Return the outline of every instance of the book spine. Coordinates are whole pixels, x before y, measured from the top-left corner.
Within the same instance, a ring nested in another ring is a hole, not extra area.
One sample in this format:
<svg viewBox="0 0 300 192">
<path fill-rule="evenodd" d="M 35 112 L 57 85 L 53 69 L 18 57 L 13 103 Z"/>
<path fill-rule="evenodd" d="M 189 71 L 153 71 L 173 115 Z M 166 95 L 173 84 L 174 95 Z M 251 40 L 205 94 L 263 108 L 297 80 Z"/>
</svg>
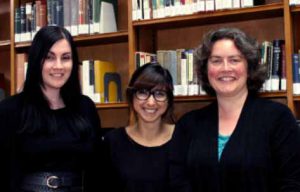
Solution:
<svg viewBox="0 0 300 192">
<path fill-rule="evenodd" d="M 15 42 L 20 42 L 21 28 L 21 11 L 20 7 L 19 7 L 15 9 L 15 22 L 14 20 L 15 26 Z"/>
<path fill-rule="evenodd" d="M 293 76 L 293 94 L 300 94 L 300 74 L 299 63 L 300 63 L 299 61 L 300 57 L 299 59 L 299 54 L 296 53 L 292 55 L 292 60 Z"/>
</svg>

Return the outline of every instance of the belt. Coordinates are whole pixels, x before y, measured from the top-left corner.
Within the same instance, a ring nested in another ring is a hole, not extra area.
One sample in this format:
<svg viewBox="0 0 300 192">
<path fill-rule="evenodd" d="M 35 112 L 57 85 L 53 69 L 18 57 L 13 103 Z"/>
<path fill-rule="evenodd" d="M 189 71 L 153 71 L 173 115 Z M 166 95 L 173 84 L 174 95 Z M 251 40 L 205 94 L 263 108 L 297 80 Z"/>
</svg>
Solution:
<svg viewBox="0 0 300 192">
<path fill-rule="evenodd" d="M 54 192 L 63 191 L 61 192 L 68 191 L 81 191 L 82 187 L 82 175 L 77 173 L 69 172 L 35 172 L 37 173 L 32 173 L 25 176 L 22 183 L 21 187 L 23 190 L 36 191 L 56 191 Z M 64 189 L 68 189 L 69 190 L 64 190 Z"/>
</svg>

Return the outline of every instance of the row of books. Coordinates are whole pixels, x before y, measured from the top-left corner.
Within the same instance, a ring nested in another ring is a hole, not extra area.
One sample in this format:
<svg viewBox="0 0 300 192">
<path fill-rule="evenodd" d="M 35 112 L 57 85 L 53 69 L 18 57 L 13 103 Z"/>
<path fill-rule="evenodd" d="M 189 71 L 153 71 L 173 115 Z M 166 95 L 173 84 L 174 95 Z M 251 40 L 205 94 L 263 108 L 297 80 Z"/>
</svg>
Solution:
<svg viewBox="0 0 300 192">
<path fill-rule="evenodd" d="M 291 5 L 300 5 L 300 0 L 290 0 L 289 3 Z"/>
<path fill-rule="evenodd" d="M 138 52 L 135 53 L 135 60 L 137 67 L 139 67 L 146 63 L 153 61 L 158 61 L 162 65 L 169 70 L 172 76 L 174 84 L 174 95 L 206 95 L 205 91 L 201 89 L 201 87 L 197 78 L 196 70 L 196 66 L 194 66 L 193 57 L 193 49 L 178 49 L 174 50 L 158 50 L 156 53 Z M 264 41 L 261 46 L 261 53 L 262 55 L 260 63 L 266 67 L 267 73 L 267 79 L 263 86 L 262 91 L 273 91 L 286 90 L 286 78 L 285 45 L 284 40 L 280 40 L 276 39 L 271 42 L 269 41 Z"/>
<path fill-rule="evenodd" d="M 117 32 L 117 10 L 118 4 L 117 0 L 35 0 L 21 5 L 15 9 L 15 42 L 29 41 L 32 40 L 36 32 L 42 27 L 46 25 L 56 25 L 64 27 L 74 36 L 85 34 L 91 34 L 113 32 Z"/>
<path fill-rule="evenodd" d="M 300 95 L 300 48 L 298 52 L 299 53 L 296 53 L 292 54 L 292 62 L 293 78 L 293 94 L 298 95 Z"/>
<path fill-rule="evenodd" d="M 107 61 L 95 60 L 83 60 L 82 65 L 80 71 L 80 76 L 82 88 L 82 93 L 88 96 L 96 103 L 101 103 L 122 102 L 122 96 L 121 79 L 120 75 L 116 71 L 116 66 L 112 63 Z"/>
<path fill-rule="evenodd" d="M 267 79 L 263 87 L 262 91 L 278 91 L 280 90 L 285 91 L 286 89 L 286 66 L 285 45 L 285 41 L 280 39 L 276 39 L 272 41 L 263 41 L 261 45 L 261 64 L 265 65 L 267 70 Z"/>
<path fill-rule="evenodd" d="M 132 0 L 132 19 L 135 20 L 153 19 L 157 18 L 161 18 L 180 15 L 184 15 L 191 14 L 199 12 L 205 12 L 218 10 L 229 9 L 234 9 L 238 8 L 249 7 L 260 4 L 265 3 L 261 0 Z"/>
<path fill-rule="evenodd" d="M 201 86 L 199 85 L 196 73 L 196 69 L 193 62 L 193 49 L 178 49 L 174 50 L 158 50 L 155 54 L 151 53 L 143 52 L 135 52 L 135 60 L 137 67 L 139 67 L 146 63 L 153 61 L 157 61 L 170 72 L 173 80 L 174 86 L 174 95 L 176 96 L 183 95 L 181 96 L 190 95 L 206 95 L 205 91 L 201 89 Z"/>
</svg>

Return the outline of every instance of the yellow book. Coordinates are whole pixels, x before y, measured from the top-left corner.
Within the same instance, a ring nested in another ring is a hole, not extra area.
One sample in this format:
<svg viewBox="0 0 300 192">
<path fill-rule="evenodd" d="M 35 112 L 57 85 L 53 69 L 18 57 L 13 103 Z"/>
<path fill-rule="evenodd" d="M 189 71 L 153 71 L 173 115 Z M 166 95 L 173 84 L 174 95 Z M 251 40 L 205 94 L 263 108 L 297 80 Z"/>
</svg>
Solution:
<svg viewBox="0 0 300 192">
<path fill-rule="evenodd" d="M 116 68 L 114 64 L 110 62 L 104 61 L 96 60 L 94 61 L 95 85 L 95 94 L 99 96 L 96 97 L 100 97 L 100 101 L 101 103 L 105 102 L 104 97 L 104 77 L 105 73 L 112 72 L 116 72 Z M 117 84 L 116 86 L 114 82 L 110 82 L 112 83 L 109 83 L 109 102 L 112 102 L 117 101 Z"/>
</svg>

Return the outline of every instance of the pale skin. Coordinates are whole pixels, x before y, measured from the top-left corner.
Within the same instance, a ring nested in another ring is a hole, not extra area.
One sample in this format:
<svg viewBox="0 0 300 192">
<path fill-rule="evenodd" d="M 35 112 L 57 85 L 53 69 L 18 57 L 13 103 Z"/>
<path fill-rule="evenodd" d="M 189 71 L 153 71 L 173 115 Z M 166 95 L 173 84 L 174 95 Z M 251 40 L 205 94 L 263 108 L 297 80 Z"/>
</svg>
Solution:
<svg viewBox="0 0 300 192">
<path fill-rule="evenodd" d="M 215 89 L 218 102 L 219 118 L 219 134 L 227 136 L 227 135 L 231 135 L 234 131 L 241 113 L 244 104 L 248 94 L 247 83 L 247 61 L 241 53 L 235 46 L 233 41 L 228 39 L 217 40 L 213 46 L 211 56 L 208 62 L 208 75 L 211 86 Z"/>
<path fill-rule="evenodd" d="M 66 83 L 69 78 L 71 74 L 73 63 L 72 58 L 71 47 L 66 39 L 63 39 L 56 42 L 50 49 L 45 59 L 43 66 L 42 73 L 44 87 L 43 85 L 42 90 L 49 102 L 51 109 L 58 109 L 66 107 L 60 94 L 60 90 L 62 86 Z"/>
<path fill-rule="evenodd" d="M 127 133 L 131 139 L 140 144 L 144 146 L 151 147 L 160 146 L 164 144 L 170 140 L 172 136 L 174 129 L 174 124 L 167 124 L 162 121 L 162 116 L 167 109 L 168 101 L 163 102 L 159 102 L 154 99 L 152 94 L 147 100 L 143 101 L 134 98 L 133 102 L 133 106 L 135 111 L 137 115 L 137 123 L 133 125 L 128 126 L 125 128 Z"/>
</svg>

